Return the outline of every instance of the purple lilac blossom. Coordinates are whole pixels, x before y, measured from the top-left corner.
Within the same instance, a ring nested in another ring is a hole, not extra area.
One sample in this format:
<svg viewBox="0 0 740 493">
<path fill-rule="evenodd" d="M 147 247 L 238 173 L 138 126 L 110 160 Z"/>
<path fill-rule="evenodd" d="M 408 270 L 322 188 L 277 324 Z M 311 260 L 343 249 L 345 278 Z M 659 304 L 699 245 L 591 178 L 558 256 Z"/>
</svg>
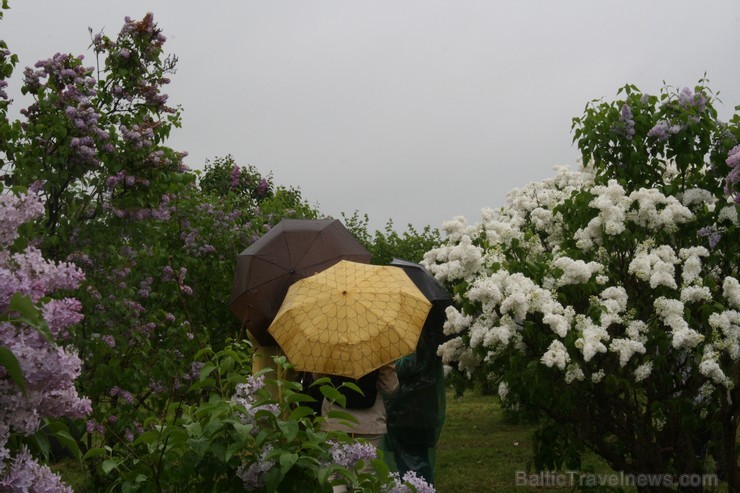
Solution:
<svg viewBox="0 0 740 493">
<path fill-rule="evenodd" d="M 74 493 L 72 488 L 63 483 L 60 476 L 50 470 L 47 466 L 43 466 L 37 463 L 28 450 L 24 446 L 12 461 L 12 463 L 6 475 L 0 479 L 0 490 L 4 492 L 13 493 L 37 492 L 60 493 Z"/>
<path fill-rule="evenodd" d="M 714 249 L 719 242 L 722 236 L 720 232 L 717 231 L 715 227 L 711 226 L 707 226 L 698 230 L 697 233 L 699 236 L 708 238 L 708 242 L 710 249 Z"/>
<path fill-rule="evenodd" d="M 330 452 L 334 463 L 350 469 L 355 467 L 361 460 L 366 464 L 377 457 L 377 450 L 372 444 L 359 442 L 343 443 L 331 441 L 330 443 L 331 447 Z"/>
<path fill-rule="evenodd" d="M 249 424 L 258 425 L 257 413 L 261 411 L 266 411 L 276 415 L 280 412 L 279 407 L 275 404 L 265 404 L 254 406 L 259 399 L 256 393 L 265 386 L 264 375 L 255 376 L 253 375 L 248 378 L 247 382 L 236 386 L 235 393 L 232 397 L 232 402 L 241 405 L 247 410 L 246 414 L 242 413 L 238 413 L 240 419 L 243 424 Z M 256 425 L 252 432 L 254 435 L 259 431 Z"/>
<path fill-rule="evenodd" d="M 737 184 L 740 183 L 740 145 L 737 145 L 730 150 L 726 163 L 731 169 L 726 178 L 724 191 L 726 195 L 733 196 L 736 204 L 740 204 L 740 191 L 735 190 Z"/>
<path fill-rule="evenodd" d="M 14 457 L 6 446 L 10 437 L 17 434 L 30 435 L 39 430 L 42 418 L 83 418 L 91 413 L 91 401 L 79 396 L 75 387 L 75 381 L 81 373 L 82 363 L 74 347 L 50 344 L 36 328 L 20 323 L 1 322 L 0 327 L 0 345 L 10 350 L 16 357 L 23 373 L 26 392 L 25 396 L 10 378 L 5 378 L 7 371 L 0 366 L 0 491 L 71 491 L 47 468 L 36 463 L 27 450 L 22 448 Z M 34 193 L 19 196 L 3 193 L 0 198 L 0 315 L 6 315 L 10 297 L 16 293 L 28 296 L 36 304 L 52 296 L 57 289 L 76 289 L 84 278 L 83 272 L 71 263 L 56 263 L 47 261 L 35 247 L 29 246 L 17 253 L 11 253 L 13 243 L 18 236 L 17 229 L 21 224 L 42 215 L 43 205 L 40 198 Z M 67 336 L 70 328 L 81 320 L 81 306 L 77 300 L 70 298 L 48 300 L 37 306 L 49 327 L 52 337 L 58 340 Z"/>
<path fill-rule="evenodd" d="M 635 130 L 634 128 L 635 124 L 631 110 L 629 106 L 625 102 L 621 109 L 620 120 L 624 125 L 624 132 L 626 137 L 631 140 L 635 134 Z"/>
<path fill-rule="evenodd" d="M 269 189 L 269 183 L 265 178 L 261 179 L 257 187 L 256 192 L 258 197 L 261 197 L 265 195 Z"/>
<path fill-rule="evenodd" d="M 390 489 L 384 491 L 384 493 L 411 493 L 414 491 L 417 493 L 435 493 L 436 490 L 422 478 L 418 477 L 415 472 L 409 471 L 404 474 L 402 480 L 397 472 L 392 473 L 391 475 L 395 483 Z M 414 490 L 410 489 L 408 485 L 413 485 Z"/>
<path fill-rule="evenodd" d="M 664 141 L 668 139 L 671 135 L 674 135 L 680 132 L 682 128 L 681 125 L 671 124 L 666 121 L 662 120 L 658 121 L 648 133 L 648 137 L 655 137 L 660 141 Z"/>
<path fill-rule="evenodd" d="M 700 92 L 693 92 L 687 87 L 685 87 L 678 96 L 679 104 L 685 108 L 694 107 L 700 112 L 704 111 L 707 102 L 706 98 L 704 94 Z"/>
<path fill-rule="evenodd" d="M 271 460 L 265 460 L 265 457 L 272 451 L 272 446 L 268 444 L 264 449 L 259 459 L 251 464 L 242 464 L 237 470 L 236 474 L 244 483 L 244 487 L 246 491 L 254 491 L 264 486 L 266 474 L 276 465 L 276 462 Z"/>
<path fill-rule="evenodd" d="M 230 188 L 235 189 L 239 187 L 241 172 L 240 168 L 238 166 L 234 166 L 231 171 L 230 174 Z"/>
</svg>

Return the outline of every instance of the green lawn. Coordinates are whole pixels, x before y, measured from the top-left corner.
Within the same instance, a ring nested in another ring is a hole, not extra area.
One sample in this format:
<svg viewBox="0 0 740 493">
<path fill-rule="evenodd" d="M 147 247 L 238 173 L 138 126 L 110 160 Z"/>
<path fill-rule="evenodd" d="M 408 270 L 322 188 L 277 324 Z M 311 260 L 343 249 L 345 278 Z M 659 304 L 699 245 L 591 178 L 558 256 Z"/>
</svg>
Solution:
<svg viewBox="0 0 740 493">
<path fill-rule="evenodd" d="M 542 493 L 571 491 L 570 487 L 552 488 L 516 485 L 517 472 L 526 473 L 531 456 L 531 426 L 512 424 L 505 419 L 495 397 L 482 395 L 467 390 L 462 397 L 456 398 L 452 393 L 448 394 L 446 421 L 437 449 L 436 478 L 436 488 L 439 493 L 524 492 L 535 490 Z M 609 468 L 595 457 L 585 457 L 584 466 L 596 471 L 609 472 Z"/>
</svg>

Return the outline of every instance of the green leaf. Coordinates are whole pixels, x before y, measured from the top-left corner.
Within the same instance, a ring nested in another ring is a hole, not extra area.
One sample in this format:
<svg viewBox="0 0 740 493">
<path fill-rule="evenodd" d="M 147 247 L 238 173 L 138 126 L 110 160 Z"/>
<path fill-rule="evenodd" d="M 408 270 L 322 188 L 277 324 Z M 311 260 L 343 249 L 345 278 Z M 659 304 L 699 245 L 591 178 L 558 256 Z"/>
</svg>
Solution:
<svg viewBox="0 0 740 493">
<path fill-rule="evenodd" d="M 55 438 L 79 460 L 81 459 L 81 452 L 77 440 L 70 434 L 69 429 L 64 422 L 57 420 L 50 420 L 45 428 L 48 433 Z"/>
<path fill-rule="evenodd" d="M 111 459 L 107 459 L 102 463 L 101 467 L 103 471 L 105 474 L 109 474 L 112 470 L 118 467 L 119 463 L 118 461 Z"/>
<path fill-rule="evenodd" d="M 278 421 L 278 426 L 282 432 L 288 442 L 293 441 L 297 435 L 299 429 L 297 421 Z"/>
<path fill-rule="evenodd" d="M 101 456 L 106 454 L 106 450 L 103 448 L 92 448 L 86 452 L 82 459 L 85 460 L 92 458 Z"/>
<path fill-rule="evenodd" d="M 281 476 L 285 476 L 285 475 L 295 463 L 298 459 L 298 455 L 294 453 L 290 453 L 288 454 L 282 454 L 279 460 L 280 466 Z"/>
<path fill-rule="evenodd" d="M 200 382 L 203 382 L 216 368 L 215 364 L 211 362 L 207 362 L 201 369 L 200 374 Z"/>
<path fill-rule="evenodd" d="M 27 396 L 25 388 L 23 374 L 18 361 L 14 354 L 7 348 L 3 346 L 0 346 L 0 363 L 6 370 L 15 384 L 20 388 L 24 397 Z"/>
<path fill-rule="evenodd" d="M 29 296 L 16 292 L 11 297 L 7 311 L 12 312 L 18 312 L 19 316 L 18 320 L 27 324 L 37 329 L 50 344 L 54 345 L 54 341 L 51 333 L 41 313 Z"/>
<path fill-rule="evenodd" d="M 346 397 L 340 393 L 337 389 L 328 385 L 324 385 L 320 387 L 321 393 L 329 400 L 337 403 L 343 407 L 347 406 L 346 405 Z"/>
<path fill-rule="evenodd" d="M 313 415 L 314 413 L 313 409 L 305 406 L 299 406 L 292 411 L 288 419 L 291 421 L 297 421 L 306 416 Z"/>
</svg>

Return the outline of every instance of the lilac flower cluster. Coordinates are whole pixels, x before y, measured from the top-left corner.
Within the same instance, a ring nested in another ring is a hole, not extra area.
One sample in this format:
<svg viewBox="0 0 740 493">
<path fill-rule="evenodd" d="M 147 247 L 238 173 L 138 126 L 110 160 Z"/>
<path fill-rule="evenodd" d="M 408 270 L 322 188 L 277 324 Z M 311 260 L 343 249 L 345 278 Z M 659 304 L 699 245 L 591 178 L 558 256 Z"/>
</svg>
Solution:
<svg viewBox="0 0 740 493">
<path fill-rule="evenodd" d="M 720 232 L 713 226 L 708 226 L 698 230 L 697 235 L 701 237 L 707 237 L 710 249 L 714 249 L 719 242 L 722 236 Z"/>
<path fill-rule="evenodd" d="M 681 125 L 676 124 L 672 124 L 664 120 L 660 120 L 652 127 L 648 133 L 648 137 L 653 137 L 662 142 L 668 140 L 670 136 L 679 133 L 682 129 Z"/>
<path fill-rule="evenodd" d="M 693 92 L 687 87 L 685 87 L 678 96 L 679 105 L 685 108 L 695 108 L 700 113 L 705 110 L 707 102 L 707 97 L 701 92 Z"/>
<path fill-rule="evenodd" d="M 68 493 L 74 493 L 72 488 L 64 484 L 59 476 L 50 470 L 49 467 L 38 464 L 24 446 L 12 460 L 10 467 L 4 477 L 0 477 L 0 491 L 12 493 L 33 492 Z M 0 474 L 4 473 L 0 462 Z"/>
<path fill-rule="evenodd" d="M 93 69 L 82 65 L 82 56 L 74 58 L 70 55 L 57 53 L 54 57 L 35 63 L 36 70 L 29 67 L 24 72 L 24 85 L 32 94 L 37 95 L 44 91 L 43 79 L 48 80 L 48 84 L 61 96 L 53 102 L 53 108 L 57 111 L 64 113 L 69 124 L 70 145 L 75 163 L 92 167 L 98 165 L 97 146 L 100 145 L 103 151 L 112 152 L 113 148 L 109 141 L 111 135 L 99 125 L 100 115 L 91 100 L 95 95 L 95 80 L 92 76 Z M 41 119 L 49 109 L 41 105 L 37 97 L 37 101 L 28 108 L 20 111 L 31 122 Z"/>
<path fill-rule="evenodd" d="M 230 174 L 230 188 L 234 189 L 238 188 L 240 184 L 241 170 L 238 166 L 234 166 L 231 171 Z"/>
<path fill-rule="evenodd" d="M 360 442 L 351 442 L 349 443 L 330 441 L 330 452 L 334 463 L 344 467 L 352 469 L 362 460 L 365 464 L 369 464 L 371 460 L 377 458 L 377 450 L 372 444 Z"/>
<path fill-rule="evenodd" d="M 18 451 L 9 468 L 6 460 L 13 456 L 7 444 L 14 434 L 31 435 L 39 429 L 42 418 L 84 417 L 91 413 L 90 399 L 79 397 L 74 382 L 81 373 L 81 361 L 72 346 L 51 345 L 35 327 L 3 321 L 0 325 L 0 345 L 9 349 L 18 360 L 24 379 L 26 396 L 8 376 L 4 367 L 0 367 L 0 488 L 4 491 L 68 491 L 59 487 L 55 489 L 50 486 L 59 484 L 59 479 L 46 468 L 39 465 L 24 448 Z M 60 341 L 69 336 L 69 328 L 81 320 L 81 304 L 72 298 L 43 301 L 59 289 L 75 289 L 83 279 L 83 273 L 73 264 L 48 262 L 35 247 L 28 246 L 23 252 L 11 253 L 12 244 L 17 236 L 16 228 L 22 223 L 41 215 L 44 206 L 36 194 L 15 195 L 0 191 L 0 311 L 7 316 L 11 296 L 16 293 L 27 296 L 37 305 L 54 339 Z"/>
<path fill-rule="evenodd" d="M 740 204 L 740 191 L 735 190 L 736 186 L 740 183 L 740 145 L 737 145 L 730 150 L 726 163 L 731 169 L 725 180 L 725 186 L 724 191 L 726 195 L 733 196 L 736 204 Z"/>
<path fill-rule="evenodd" d="M 236 386 L 235 393 L 231 401 L 242 406 L 247 410 L 247 414 L 239 413 L 239 416 L 243 424 L 248 424 L 259 425 L 256 414 L 261 411 L 267 411 L 276 415 L 280 412 L 279 407 L 275 404 L 270 404 L 254 405 L 260 400 L 257 394 L 258 391 L 263 388 L 265 384 L 263 375 L 253 375 L 248 378 L 247 382 Z M 252 432 L 254 435 L 259 431 L 256 425 Z"/>
<path fill-rule="evenodd" d="M 626 138 L 630 140 L 632 139 L 635 133 L 635 124 L 631 110 L 629 106 L 625 102 L 621 109 L 620 118 L 620 122 L 624 125 L 623 132 Z"/>
<path fill-rule="evenodd" d="M 392 473 L 395 484 L 388 489 L 385 490 L 384 493 L 410 493 L 414 492 L 419 493 L 434 493 L 435 491 L 434 487 L 429 484 L 422 478 L 416 475 L 416 473 L 412 471 L 407 471 L 404 475 L 402 479 L 398 473 Z M 413 486 L 413 491 L 409 486 L 409 485 Z"/>
<path fill-rule="evenodd" d="M 264 486 L 266 474 L 277 464 L 272 460 L 265 460 L 267 455 L 272 451 L 272 446 L 267 445 L 263 450 L 258 460 L 248 464 L 242 464 L 237 470 L 236 474 L 244 483 L 245 491 L 254 491 Z"/>
</svg>

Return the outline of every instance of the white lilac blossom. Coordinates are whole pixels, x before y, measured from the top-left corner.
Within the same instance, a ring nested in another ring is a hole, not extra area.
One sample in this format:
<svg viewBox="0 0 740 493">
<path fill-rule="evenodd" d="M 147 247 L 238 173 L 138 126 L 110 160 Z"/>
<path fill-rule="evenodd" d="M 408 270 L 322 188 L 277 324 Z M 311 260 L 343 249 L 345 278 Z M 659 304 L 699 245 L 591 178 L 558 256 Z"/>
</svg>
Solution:
<svg viewBox="0 0 740 493">
<path fill-rule="evenodd" d="M 690 327 L 683 316 L 684 307 L 684 303 L 678 300 L 660 297 L 654 301 L 654 305 L 657 315 L 660 317 L 664 324 L 671 328 L 672 336 L 672 346 L 677 349 L 680 348 L 686 348 L 690 349 L 696 347 L 705 337 Z"/>
<path fill-rule="evenodd" d="M 729 302 L 730 306 L 740 310 L 740 283 L 736 278 L 728 276 L 723 282 L 723 295 L 727 300 Z"/>
<path fill-rule="evenodd" d="M 679 251 L 679 258 L 683 260 L 682 280 L 685 285 L 695 282 L 701 272 L 701 257 L 707 257 L 710 255 L 708 250 L 706 248 L 699 246 L 701 247 L 684 248 Z"/>
<path fill-rule="evenodd" d="M 488 329 L 485 334 L 482 341 L 483 346 L 490 349 L 496 349 L 502 346 L 507 346 L 514 338 L 519 328 L 518 324 L 509 316 L 504 316 L 499 320 L 498 324 Z M 471 342 L 471 347 L 474 347 L 472 341 Z"/>
<path fill-rule="evenodd" d="M 740 359 L 740 312 L 733 310 L 728 310 L 711 314 L 709 318 L 709 326 L 721 332 L 722 338 L 714 343 L 717 349 L 721 349 L 728 353 L 730 357 L 734 362 Z"/>
<path fill-rule="evenodd" d="M 481 362 L 481 358 L 473 352 L 472 348 L 468 347 L 462 337 L 456 337 L 440 345 L 437 350 L 437 355 L 441 357 L 443 363 L 452 367 L 454 362 L 457 362 L 456 368 L 461 372 L 471 374 Z"/>
<path fill-rule="evenodd" d="M 726 222 L 730 223 L 735 226 L 740 226 L 740 221 L 738 217 L 737 207 L 735 205 L 731 205 L 722 208 L 718 215 L 717 222 L 720 223 Z"/>
<path fill-rule="evenodd" d="M 678 224 L 686 223 L 694 217 L 691 211 L 672 196 L 667 196 L 656 189 L 648 189 L 642 188 L 628 195 L 634 205 L 627 215 L 627 220 L 650 230 L 664 230 L 671 233 L 676 230 Z"/>
<path fill-rule="evenodd" d="M 585 262 L 582 260 L 575 260 L 568 257 L 559 257 L 553 261 L 552 266 L 563 271 L 557 282 L 559 286 L 587 283 L 593 275 L 603 270 L 603 265 L 596 262 Z"/>
<path fill-rule="evenodd" d="M 498 395 L 501 400 L 505 402 L 509 393 L 509 387 L 507 383 L 503 381 L 502 380 L 499 384 L 498 389 Z"/>
<path fill-rule="evenodd" d="M 592 383 L 597 384 L 601 382 L 605 376 L 606 375 L 604 371 L 605 370 L 599 370 L 591 374 L 591 379 Z"/>
<path fill-rule="evenodd" d="M 469 234 L 469 226 L 467 220 L 462 216 L 457 216 L 450 221 L 446 221 L 442 224 L 441 229 L 450 241 L 456 242 L 462 239 L 462 237 Z"/>
<path fill-rule="evenodd" d="M 718 353 L 710 346 L 706 346 L 702 359 L 699 365 L 699 370 L 701 374 L 711 379 L 715 384 L 730 388 L 732 387 L 732 380 L 729 379 L 722 370 L 718 361 Z"/>
<path fill-rule="evenodd" d="M 717 199 L 710 191 L 698 188 L 691 189 L 688 189 L 679 196 L 681 202 L 685 207 L 691 208 L 694 206 L 701 206 L 706 204 L 711 212 L 714 209 Z"/>
<path fill-rule="evenodd" d="M 629 361 L 635 353 L 645 354 L 646 349 L 641 342 L 631 339 L 625 339 L 622 338 L 618 339 L 613 339 L 610 344 L 609 349 L 611 351 L 619 354 L 620 367 L 624 367 Z"/>
<path fill-rule="evenodd" d="M 547 350 L 541 358 L 540 361 L 545 365 L 549 367 L 557 366 L 561 370 L 565 370 L 567 364 L 571 359 L 564 344 L 558 340 L 553 340 Z"/>
<path fill-rule="evenodd" d="M 640 382 L 648 378 L 652 372 L 653 364 L 650 360 L 649 362 L 644 363 L 637 367 L 634 371 L 635 382 Z"/>
<path fill-rule="evenodd" d="M 564 338 L 569 331 L 572 325 L 575 314 L 575 310 L 571 307 L 566 307 L 563 311 L 563 313 L 556 313 L 550 312 L 543 315 L 543 322 L 549 326 L 559 337 Z"/>
<path fill-rule="evenodd" d="M 740 361 L 740 284 L 735 277 L 718 278 L 718 271 L 708 272 L 724 241 L 729 241 L 729 232 L 739 224 L 734 201 L 700 188 L 688 189 L 672 197 L 659 187 L 625 191 L 625 182 L 610 181 L 596 185 L 592 167 L 575 172 L 562 167 L 553 178 L 510 191 L 505 207 L 483 211 L 483 225 L 470 225 L 461 218 L 454 219 L 455 227 L 447 227 L 458 238 L 425 257 L 425 265 L 455 287 L 457 299 L 466 309 L 450 311 L 444 332 L 458 336 L 438 349 L 446 364 L 469 374 L 478 367 L 488 375 L 512 350 L 522 355 L 533 354 L 528 335 L 530 328 L 539 328 L 538 337 L 545 336 L 545 353 L 534 357 L 544 365 L 561 369 L 564 382 L 573 384 L 580 381 L 601 382 L 607 372 L 600 366 L 616 359 L 620 364 L 616 370 L 632 378 L 636 384 L 648 380 L 654 368 L 653 358 L 664 357 L 648 350 L 655 336 L 667 331 L 674 349 L 667 357 L 683 354 L 697 362 L 691 371 L 698 373 L 701 352 L 710 345 L 717 357 L 705 359 L 703 370 L 718 379 L 712 360 L 724 370 L 727 356 Z M 456 246 L 466 247 L 483 244 L 477 269 L 463 269 L 448 256 Z M 680 225 L 695 223 L 696 229 L 707 228 L 703 234 L 697 231 L 699 244 L 672 238 Z M 702 306 L 711 306 L 708 327 L 690 325 L 684 313 L 694 312 Z M 659 172 L 669 183 L 682 173 L 673 159 L 665 159 Z M 567 216 L 574 199 L 580 200 L 579 228 L 569 227 L 574 218 Z M 502 382 L 509 393 L 516 391 L 513 382 Z M 510 245 L 512 238 L 519 239 L 515 257 Z M 667 125 L 665 132 L 682 131 Z"/>
<path fill-rule="evenodd" d="M 466 279 L 472 277 L 480 269 L 482 260 L 482 248 L 473 245 L 470 237 L 466 235 L 461 237 L 459 243 L 451 247 L 445 246 L 427 252 L 422 263 L 440 282 L 445 282 Z"/>
<path fill-rule="evenodd" d="M 599 225 L 603 227 L 605 235 L 614 236 L 620 234 L 625 230 L 625 225 L 626 211 L 630 207 L 631 203 L 630 199 L 626 196 L 624 188 L 615 180 L 610 180 L 607 186 L 596 186 L 591 191 L 597 195 L 590 203 L 589 206 L 599 210 L 598 218 L 599 220 Z"/>
<path fill-rule="evenodd" d="M 584 373 L 580 366 L 574 363 L 570 363 L 567 368 L 564 379 L 566 383 L 570 384 L 574 381 L 578 380 L 579 381 L 584 381 L 585 377 Z"/>
<path fill-rule="evenodd" d="M 469 327 L 473 319 L 473 317 L 469 315 L 464 315 L 455 307 L 451 305 L 447 307 L 445 311 L 446 317 L 443 327 L 443 334 L 448 335 L 457 334 L 463 331 Z"/>
<path fill-rule="evenodd" d="M 628 295 L 624 287 L 618 286 L 612 286 L 604 289 L 600 294 L 603 306 L 605 306 L 608 311 L 615 313 L 622 313 L 627 309 L 628 299 Z"/>
<path fill-rule="evenodd" d="M 698 303 L 711 301 L 712 297 L 710 289 L 705 286 L 688 286 L 681 289 L 680 295 L 680 299 L 684 304 L 693 303 Z"/>
<path fill-rule="evenodd" d="M 577 348 L 581 349 L 584 361 L 588 362 L 598 353 L 607 353 L 607 347 L 603 342 L 609 340 L 609 333 L 602 327 L 593 323 L 592 319 L 579 314 L 576 318 L 576 329 L 582 336 L 577 339 L 575 344 Z"/>
<path fill-rule="evenodd" d="M 634 275 L 638 278 L 649 283 L 651 288 L 655 288 L 659 286 L 664 286 L 675 289 L 678 287 L 675 280 L 675 266 L 679 261 L 670 245 L 662 245 L 656 248 L 639 250 L 635 255 L 628 267 L 628 272 Z"/>
</svg>

